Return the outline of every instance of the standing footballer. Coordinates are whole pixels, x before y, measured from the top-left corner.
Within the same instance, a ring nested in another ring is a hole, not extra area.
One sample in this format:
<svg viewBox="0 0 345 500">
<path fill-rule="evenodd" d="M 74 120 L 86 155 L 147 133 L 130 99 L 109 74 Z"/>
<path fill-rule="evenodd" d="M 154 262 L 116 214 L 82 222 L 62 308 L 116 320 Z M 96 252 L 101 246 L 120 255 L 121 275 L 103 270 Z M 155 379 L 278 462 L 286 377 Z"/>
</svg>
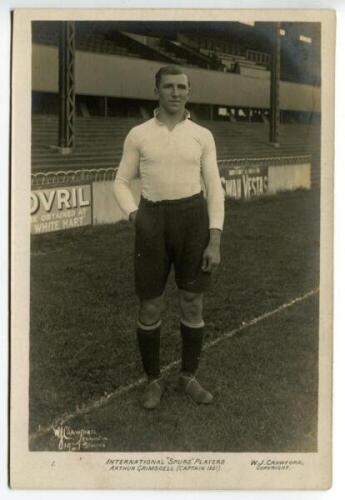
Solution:
<svg viewBox="0 0 345 500">
<path fill-rule="evenodd" d="M 217 165 L 215 144 L 211 131 L 191 121 L 189 113 L 185 107 L 190 95 L 190 81 L 184 70 L 175 66 L 165 66 L 158 71 L 155 78 L 155 93 L 159 101 L 159 107 L 155 110 L 153 118 L 130 130 L 124 143 L 123 154 L 114 184 L 114 193 L 120 207 L 135 227 L 135 285 L 140 304 L 137 328 L 137 337 L 144 370 L 148 378 L 142 400 L 144 408 L 153 409 L 159 405 L 164 389 L 160 368 L 160 333 L 163 296 L 171 265 L 174 266 L 176 283 L 178 288 L 180 309 L 180 325 L 182 340 L 182 362 L 179 385 L 196 403 L 208 404 L 212 402 L 212 394 L 203 388 L 195 376 L 201 353 L 204 329 L 203 312 L 203 294 L 209 287 L 211 274 L 220 262 L 220 242 L 224 216 L 224 196 Z M 141 198 L 138 208 L 130 188 L 130 182 L 138 176 L 141 181 Z M 202 184 L 206 187 L 206 201 L 203 195 Z"/>
</svg>

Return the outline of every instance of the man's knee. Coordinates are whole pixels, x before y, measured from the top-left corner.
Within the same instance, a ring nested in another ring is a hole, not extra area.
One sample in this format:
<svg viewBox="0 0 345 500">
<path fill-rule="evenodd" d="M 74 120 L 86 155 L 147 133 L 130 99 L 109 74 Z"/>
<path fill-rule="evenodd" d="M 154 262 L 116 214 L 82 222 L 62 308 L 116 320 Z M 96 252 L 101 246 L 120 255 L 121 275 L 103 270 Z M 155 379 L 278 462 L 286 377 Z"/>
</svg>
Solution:
<svg viewBox="0 0 345 500">
<path fill-rule="evenodd" d="M 202 321 L 203 315 L 203 293 L 197 293 L 180 290 L 180 301 L 181 315 L 183 320 L 193 323 L 197 323 Z"/>
<path fill-rule="evenodd" d="M 142 323 L 146 325 L 150 325 L 160 320 L 161 316 L 163 301 L 162 296 L 157 298 L 151 299 L 141 300 L 140 305 L 139 318 Z"/>
</svg>

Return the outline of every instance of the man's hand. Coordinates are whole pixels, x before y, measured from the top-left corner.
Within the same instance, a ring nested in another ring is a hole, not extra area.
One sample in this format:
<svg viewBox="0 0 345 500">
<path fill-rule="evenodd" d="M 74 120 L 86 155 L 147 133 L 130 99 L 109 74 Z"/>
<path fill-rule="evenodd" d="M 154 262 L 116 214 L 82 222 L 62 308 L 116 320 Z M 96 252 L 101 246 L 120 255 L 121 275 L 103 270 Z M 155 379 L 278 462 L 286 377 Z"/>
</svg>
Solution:
<svg viewBox="0 0 345 500">
<path fill-rule="evenodd" d="M 219 265 L 221 260 L 220 253 L 220 243 L 221 231 L 217 229 L 210 229 L 210 241 L 203 254 L 202 269 L 205 272 L 211 272 L 215 270 Z"/>
</svg>

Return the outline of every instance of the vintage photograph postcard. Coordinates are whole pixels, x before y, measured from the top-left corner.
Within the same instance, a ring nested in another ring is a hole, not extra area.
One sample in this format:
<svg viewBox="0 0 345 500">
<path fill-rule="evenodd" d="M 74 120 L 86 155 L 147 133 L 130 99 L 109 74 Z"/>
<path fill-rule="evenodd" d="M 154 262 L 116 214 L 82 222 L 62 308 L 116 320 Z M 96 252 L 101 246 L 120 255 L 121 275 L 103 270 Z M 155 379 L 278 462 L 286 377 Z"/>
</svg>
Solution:
<svg viewBox="0 0 345 500">
<path fill-rule="evenodd" d="M 11 170 L 11 265 L 10 486 L 15 489 L 328 489 L 332 482 L 332 293 L 335 12 L 330 10 L 23 10 L 13 12 Z"/>
</svg>

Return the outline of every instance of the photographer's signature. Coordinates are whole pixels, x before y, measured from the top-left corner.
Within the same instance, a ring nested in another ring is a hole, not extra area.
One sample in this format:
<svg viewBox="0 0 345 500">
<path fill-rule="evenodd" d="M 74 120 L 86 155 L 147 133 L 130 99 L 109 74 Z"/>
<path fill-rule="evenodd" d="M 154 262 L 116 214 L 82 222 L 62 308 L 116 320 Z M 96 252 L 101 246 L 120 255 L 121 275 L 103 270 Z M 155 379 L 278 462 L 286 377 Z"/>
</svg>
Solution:
<svg viewBox="0 0 345 500">
<path fill-rule="evenodd" d="M 57 447 L 59 451 L 78 451 L 95 450 L 106 449 L 108 438 L 101 436 L 93 429 L 75 429 L 71 427 L 61 425 L 53 429 L 54 437 L 58 440 Z"/>
</svg>

